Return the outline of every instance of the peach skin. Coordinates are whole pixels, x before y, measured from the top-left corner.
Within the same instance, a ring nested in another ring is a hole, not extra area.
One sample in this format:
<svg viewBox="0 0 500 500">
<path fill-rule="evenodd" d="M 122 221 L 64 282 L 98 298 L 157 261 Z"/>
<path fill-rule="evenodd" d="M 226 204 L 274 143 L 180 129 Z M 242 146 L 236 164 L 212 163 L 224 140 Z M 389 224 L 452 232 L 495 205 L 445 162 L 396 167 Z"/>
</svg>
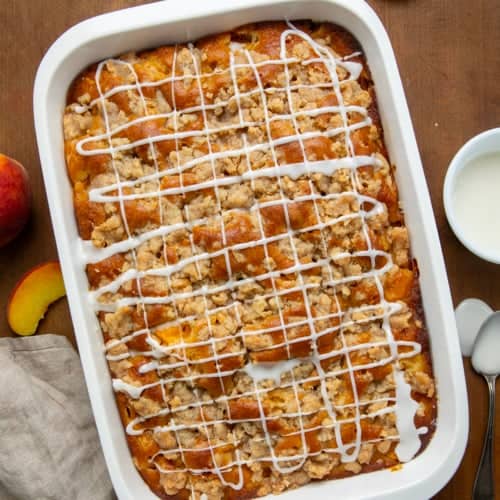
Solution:
<svg viewBox="0 0 500 500">
<path fill-rule="evenodd" d="M 28 174 L 23 166 L 17 161 L 0 153 L 0 247 L 8 243 L 16 237 L 21 231 L 25 225 L 29 217 L 31 208 L 31 192 Z"/>
<path fill-rule="evenodd" d="M 35 267 L 28 271 L 18 282 L 11 294 L 7 304 L 7 318 L 10 328 L 19 335 L 26 336 L 34 334 L 36 332 L 39 322 L 44 316 L 50 304 L 54 302 L 65 295 L 65 289 L 59 262 L 46 262 Z"/>
</svg>

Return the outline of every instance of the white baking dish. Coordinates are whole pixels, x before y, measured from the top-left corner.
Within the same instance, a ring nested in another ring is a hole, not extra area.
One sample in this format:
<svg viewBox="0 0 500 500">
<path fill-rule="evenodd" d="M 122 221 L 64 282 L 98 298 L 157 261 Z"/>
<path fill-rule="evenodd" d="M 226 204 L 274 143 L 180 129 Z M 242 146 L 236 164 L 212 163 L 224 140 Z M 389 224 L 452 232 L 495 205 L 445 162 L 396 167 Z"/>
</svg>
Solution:
<svg viewBox="0 0 500 500">
<path fill-rule="evenodd" d="M 424 307 L 431 339 L 434 368 L 438 384 L 438 420 L 435 436 L 422 454 L 396 471 L 385 470 L 346 479 L 318 483 L 281 495 L 282 500 L 300 499 L 312 494 L 321 499 L 340 498 L 428 498 L 444 486 L 456 469 L 464 452 L 468 428 L 468 409 L 463 370 L 448 283 L 433 214 L 413 130 L 394 55 L 387 35 L 379 19 L 363 0 L 218 0 L 202 1 L 169 0 L 100 16 L 81 23 L 64 33 L 49 50 L 39 67 L 34 87 L 34 110 L 37 139 L 51 214 L 77 340 L 92 405 L 105 457 L 114 486 L 120 499 L 133 500 L 155 498 L 133 466 L 114 400 L 99 325 L 86 300 L 87 280 L 79 255 L 78 234 L 73 210 L 72 193 L 66 172 L 63 150 L 62 117 L 68 86 L 75 76 L 90 63 L 127 51 L 191 40 L 204 35 L 232 28 L 244 23 L 263 20 L 308 18 L 331 21 L 343 26 L 353 33 L 362 45 L 373 75 L 390 158 L 397 167 L 397 178 L 411 236 L 412 251 L 419 264 Z"/>
</svg>

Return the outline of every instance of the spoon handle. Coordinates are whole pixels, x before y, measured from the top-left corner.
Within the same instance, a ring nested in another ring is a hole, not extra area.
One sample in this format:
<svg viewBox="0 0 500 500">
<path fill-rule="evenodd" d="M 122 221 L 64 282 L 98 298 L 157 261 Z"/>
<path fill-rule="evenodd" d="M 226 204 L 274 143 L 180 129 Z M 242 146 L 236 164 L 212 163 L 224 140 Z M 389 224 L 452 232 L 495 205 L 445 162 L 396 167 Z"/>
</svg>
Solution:
<svg viewBox="0 0 500 500">
<path fill-rule="evenodd" d="M 493 476 L 493 446 L 494 428 L 495 406 L 495 386 L 496 376 L 490 375 L 484 375 L 489 388 L 489 410 L 487 430 L 483 446 L 482 455 L 475 479 L 472 496 L 473 500 L 493 500 L 495 495 Z"/>
</svg>

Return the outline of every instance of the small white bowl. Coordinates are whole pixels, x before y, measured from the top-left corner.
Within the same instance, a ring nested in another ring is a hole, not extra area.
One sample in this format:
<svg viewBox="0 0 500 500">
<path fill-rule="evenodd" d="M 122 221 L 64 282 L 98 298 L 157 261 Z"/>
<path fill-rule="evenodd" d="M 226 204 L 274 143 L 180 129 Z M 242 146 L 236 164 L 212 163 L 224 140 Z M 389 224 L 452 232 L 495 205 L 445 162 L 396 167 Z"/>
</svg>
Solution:
<svg viewBox="0 0 500 500">
<path fill-rule="evenodd" d="M 485 260 L 496 264 L 500 264 L 500 252 L 483 247 L 472 241 L 464 233 L 454 210 L 452 199 L 456 181 L 458 175 L 465 165 L 477 157 L 490 153 L 500 153 L 500 128 L 495 128 L 481 133 L 472 138 L 461 147 L 452 160 L 450 164 L 445 178 L 443 192 L 444 207 L 447 219 L 453 231 L 457 237 L 466 248 L 479 257 Z"/>
</svg>

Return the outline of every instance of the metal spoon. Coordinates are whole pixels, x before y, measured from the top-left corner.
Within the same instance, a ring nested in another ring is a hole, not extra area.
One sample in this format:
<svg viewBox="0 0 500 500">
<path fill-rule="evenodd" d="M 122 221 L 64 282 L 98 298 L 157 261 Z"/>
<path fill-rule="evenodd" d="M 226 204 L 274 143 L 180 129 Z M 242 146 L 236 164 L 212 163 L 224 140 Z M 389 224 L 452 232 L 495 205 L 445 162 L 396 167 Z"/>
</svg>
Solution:
<svg viewBox="0 0 500 500">
<path fill-rule="evenodd" d="M 473 489 L 473 500 L 490 500 L 494 499 L 493 463 L 493 447 L 495 404 L 495 384 L 497 376 L 500 372 L 500 310 L 490 316 L 482 325 L 474 345 L 472 356 L 472 364 L 476 372 L 483 375 L 488 385 L 489 391 L 489 410 L 487 430 L 483 446 L 482 454 Z"/>
</svg>

